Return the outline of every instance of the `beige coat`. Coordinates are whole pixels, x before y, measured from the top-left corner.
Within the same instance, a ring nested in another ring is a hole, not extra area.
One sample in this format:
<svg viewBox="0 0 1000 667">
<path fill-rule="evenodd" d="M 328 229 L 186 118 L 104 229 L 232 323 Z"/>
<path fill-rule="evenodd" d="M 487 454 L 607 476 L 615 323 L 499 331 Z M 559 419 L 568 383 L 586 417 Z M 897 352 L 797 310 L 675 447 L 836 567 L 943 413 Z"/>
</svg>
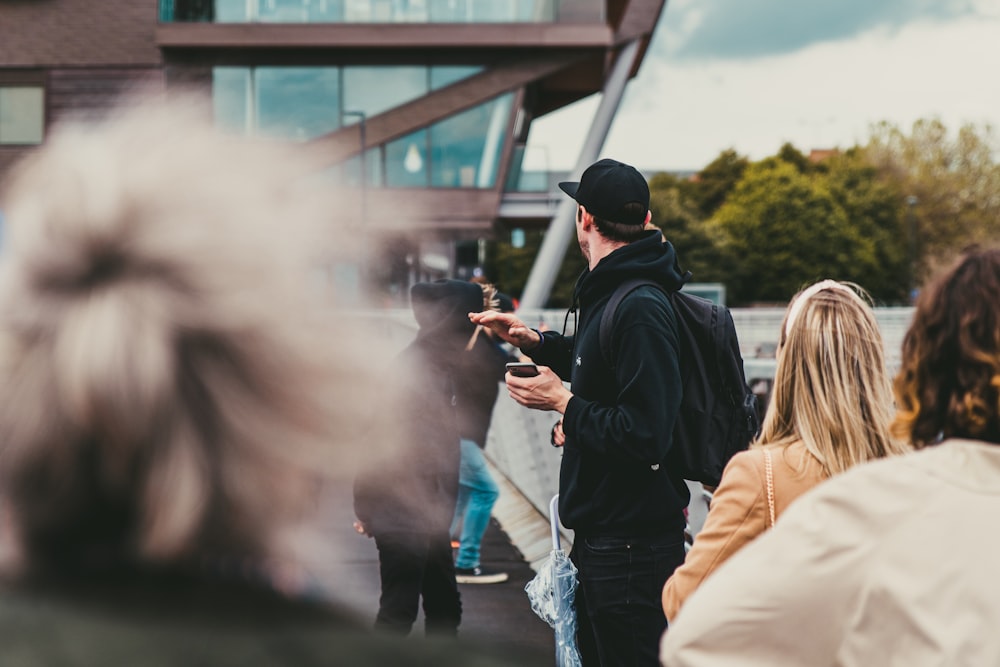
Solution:
<svg viewBox="0 0 1000 667">
<path fill-rule="evenodd" d="M 720 565 L 770 526 L 770 512 L 766 489 L 764 449 L 755 448 L 734 456 L 725 468 L 720 484 L 715 493 L 705 522 L 684 562 L 667 581 L 662 593 L 662 603 L 667 618 L 672 620 L 688 596 Z M 780 516 L 791 502 L 826 478 L 824 471 L 817 460 L 809 454 L 802 443 L 795 443 L 785 448 L 767 447 L 771 455 L 775 517 Z"/>
<path fill-rule="evenodd" d="M 1000 530 L 1000 446 L 981 442 L 952 440 L 924 450 L 859 466 L 827 481 L 798 500 L 775 526 L 725 564 L 689 599 L 665 635 L 660 658 L 667 667 L 828 665 L 842 667 L 1000 666 Z"/>
</svg>

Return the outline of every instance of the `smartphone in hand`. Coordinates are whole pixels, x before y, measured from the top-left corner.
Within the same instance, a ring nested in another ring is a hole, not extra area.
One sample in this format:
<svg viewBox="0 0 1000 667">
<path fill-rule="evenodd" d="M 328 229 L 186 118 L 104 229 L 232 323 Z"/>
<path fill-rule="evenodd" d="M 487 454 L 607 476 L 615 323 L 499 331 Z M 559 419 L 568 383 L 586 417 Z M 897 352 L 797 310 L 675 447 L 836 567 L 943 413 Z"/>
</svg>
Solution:
<svg viewBox="0 0 1000 667">
<path fill-rule="evenodd" d="M 516 377 L 533 377 L 539 375 L 539 371 L 536 364 L 529 362 L 513 362 L 505 364 L 507 371 Z"/>
</svg>

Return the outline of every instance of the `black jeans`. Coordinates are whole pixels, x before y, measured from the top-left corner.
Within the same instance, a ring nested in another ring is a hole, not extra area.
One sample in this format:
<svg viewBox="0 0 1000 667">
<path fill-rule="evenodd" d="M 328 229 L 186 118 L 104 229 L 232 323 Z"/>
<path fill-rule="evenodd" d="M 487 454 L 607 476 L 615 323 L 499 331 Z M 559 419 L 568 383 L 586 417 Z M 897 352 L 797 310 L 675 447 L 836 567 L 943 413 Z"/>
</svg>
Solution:
<svg viewBox="0 0 1000 667">
<path fill-rule="evenodd" d="M 584 666 L 659 667 L 658 643 L 667 625 L 661 602 L 662 589 L 667 579 L 684 560 L 683 534 L 669 536 L 633 538 L 613 537 L 579 537 L 572 550 L 571 557 L 578 570 L 579 585 L 576 594 L 579 645 Z"/>
<path fill-rule="evenodd" d="M 374 538 L 379 553 L 381 588 L 380 606 L 375 623 L 375 629 L 401 635 L 409 634 L 417 617 L 419 604 L 422 596 L 426 635 L 455 636 L 461 619 L 461 604 L 456 582 L 449 535 L 446 530 L 434 535 L 405 532 L 379 533 Z"/>
</svg>

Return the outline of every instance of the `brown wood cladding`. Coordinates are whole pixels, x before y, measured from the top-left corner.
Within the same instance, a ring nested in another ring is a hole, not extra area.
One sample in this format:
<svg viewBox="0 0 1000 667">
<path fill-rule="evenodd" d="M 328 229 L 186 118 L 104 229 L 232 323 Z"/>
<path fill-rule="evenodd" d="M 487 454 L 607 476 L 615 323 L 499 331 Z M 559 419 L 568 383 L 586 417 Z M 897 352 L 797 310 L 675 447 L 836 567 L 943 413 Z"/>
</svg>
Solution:
<svg viewBox="0 0 1000 667">
<path fill-rule="evenodd" d="M 155 66 L 163 62 L 155 41 L 157 19 L 157 0 L 62 0 L 0 1 L 0 67 L 22 67 Z"/>
<path fill-rule="evenodd" d="M 366 228 L 381 231 L 470 230 L 487 230 L 492 228 L 501 196 L 499 190 L 463 189 L 383 188 L 368 188 L 364 193 L 358 188 L 351 190 L 340 190 L 334 194 L 338 202 L 337 217 L 343 221 L 356 220 Z M 362 196 L 366 197 L 364 207 L 360 206 Z"/>
<path fill-rule="evenodd" d="M 539 23 L 495 24 L 448 24 L 445 30 L 439 24 L 250 24 L 170 23 L 158 25 L 155 38 L 160 48 L 309 48 L 364 49 L 368 50 L 444 48 L 503 49 L 522 47 L 551 48 L 609 47 L 612 43 L 612 31 L 607 24 L 561 24 Z"/>
<path fill-rule="evenodd" d="M 47 122 L 49 126 L 64 118 L 84 116 L 91 117 L 100 115 L 112 107 L 121 96 L 135 90 L 162 87 L 163 83 L 162 69 L 156 68 L 95 68 L 91 69 L 55 69 L 50 71 L 46 95 Z"/>
</svg>

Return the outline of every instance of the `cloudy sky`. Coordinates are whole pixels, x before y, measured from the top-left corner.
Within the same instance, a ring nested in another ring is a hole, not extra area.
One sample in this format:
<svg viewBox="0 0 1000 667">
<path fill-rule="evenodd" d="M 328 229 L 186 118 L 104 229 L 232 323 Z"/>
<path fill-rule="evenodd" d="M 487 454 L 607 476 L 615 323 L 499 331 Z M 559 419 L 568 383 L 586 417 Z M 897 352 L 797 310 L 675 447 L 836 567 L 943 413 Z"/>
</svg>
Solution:
<svg viewBox="0 0 1000 667">
<path fill-rule="evenodd" d="M 602 153 L 647 169 L 699 169 L 729 147 L 755 160 L 774 154 L 786 140 L 804 152 L 814 148 L 844 148 L 867 141 L 871 124 L 885 119 L 907 130 L 915 119 L 937 117 L 953 132 L 964 122 L 991 123 L 1000 135 L 1000 0 L 669 0 L 638 76 L 631 81 Z M 572 169 L 597 105 L 596 95 L 534 122 L 525 165 L 533 168 Z"/>
</svg>

